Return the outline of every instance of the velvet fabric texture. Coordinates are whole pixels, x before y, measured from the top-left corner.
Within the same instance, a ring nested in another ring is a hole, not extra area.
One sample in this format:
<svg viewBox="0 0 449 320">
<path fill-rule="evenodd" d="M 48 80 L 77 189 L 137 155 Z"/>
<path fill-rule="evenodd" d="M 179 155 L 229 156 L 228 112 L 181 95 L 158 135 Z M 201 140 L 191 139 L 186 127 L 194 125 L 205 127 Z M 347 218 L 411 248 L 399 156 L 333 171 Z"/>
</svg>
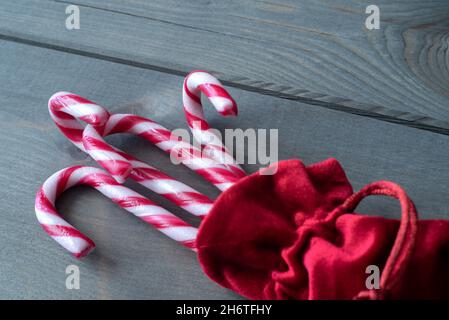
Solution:
<svg viewBox="0 0 449 320">
<path fill-rule="evenodd" d="M 367 186 L 355 194 L 340 164 L 334 158 L 305 167 L 300 160 L 288 160 L 277 163 L 277 172 L 273 175 L 263 175 L 256 173 L 243 179 L 220 195 L 211 211 L 201 225 L 197 239 L 198 257 L 203 270 L 212 280 L 250 299 L 418 299 L 449 298 L 449 222 L 445 220 L 418 220 L 413 203 L 399 186 L 387 181 L 380 181 Z M 365 196 L 382 195 L 391 196 L 399 200 L 402 212 L 401 220 L 357 214 L 352 211 Z M 365 269 L 370 265 L 377 265 L 381 270 L 380 289 L 367 290 L 366 281 L 368 275 Z"/>
</svg>

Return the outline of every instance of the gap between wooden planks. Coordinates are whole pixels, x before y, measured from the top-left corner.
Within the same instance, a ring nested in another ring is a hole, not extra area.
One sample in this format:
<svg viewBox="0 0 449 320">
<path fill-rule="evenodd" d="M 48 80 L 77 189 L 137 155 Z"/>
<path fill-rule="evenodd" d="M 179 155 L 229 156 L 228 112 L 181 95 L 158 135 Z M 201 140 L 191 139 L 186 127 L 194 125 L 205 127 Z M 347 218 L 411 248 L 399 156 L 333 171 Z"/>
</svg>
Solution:
<svg viewBox="0 0 449 320">
<path fill-rule="evenodd" d="M 85 0 L 74 1 L 82 7 L 85 28 L 78 31 L 66 31 L 63 23 L 66 1 L 38 1 L 29 0 L 17 4 L 3 3 L 1 30 L 4 39 L 18 41 L 174 74 L 184 74 L 192 69 L 203 68 L 214 71 L 228 85 L 264 94 L 301 101 L 311 104 L 441 133 L 448 134 L 449 115 L 445 107 L 449 101 L 438 93 L 446 85 L 444 80 L 433 83 L 431 79 L 444 79 L 444 58 L 440 69 L 430 63 L 441 60 L 444 39 L 446 4 L 437 2 L 423 8 L 420 2 L 407 2 L 407 8 L 402 4 L 379 3 L 384 17 L 382 33 L 368 33 L 357 25 L 363 25 L 363 5 L 348 2 L 341 7 L 327 4 L 315 5 L 311 2 L 273 4 L 257 1 L 227 3 L 225 11 L 221 2 L 211 2 L 207 5 L 191 4 L 172 0 L 169 6 L 167 2 L 111 1 L 107 5 Z M 432 37 L 432 46 L 419 48 L 418 43 L 426 44 L 425 36 Z M 331 25 L 329 20 L 338 21 L 337 27 Z M 189 13 L 181 20 L 183 11 Z M 109 36 L 115 33 L 118 38 Z M 405 58 L 407 63 L 399 62 Z"/>
</svg>

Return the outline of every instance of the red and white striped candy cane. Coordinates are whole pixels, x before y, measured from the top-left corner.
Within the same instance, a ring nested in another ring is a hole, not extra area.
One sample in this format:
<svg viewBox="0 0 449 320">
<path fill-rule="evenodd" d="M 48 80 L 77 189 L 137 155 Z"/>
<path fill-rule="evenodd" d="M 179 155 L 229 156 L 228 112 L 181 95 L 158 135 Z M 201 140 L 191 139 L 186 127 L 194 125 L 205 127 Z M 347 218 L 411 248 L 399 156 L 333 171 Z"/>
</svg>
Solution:
<svg viewBox="0 0 449 320">
<path fill-rule="evenodd" d="M 82 134 L 84 127 L 79 123 L 78 119 L 83 121 L 96 127 L 97 129 L 103 127 L 109 118 L 109 114 L 106 109 L 80 96 L 67 92 L 56 92 L 49 100 L 48 105 L 50 116 L 61 131 L 69 140 L 83 151 L 82 138 Z"/>
<path fill-rule="evenodd" d="M 219 137 L 210 130 L 211 129 L 205 118 L 201 101 L 201 93 L 205 94 L 219 113 L 224 116 L 237 115 L 238 111 L 236 103 L 223 86 L 214 76 L 204 71 L 194 71 L 188 74 L 184 81 L 183 90 L 183 105 L 187 122 L 195 139 L 200 142 L 206 155 L 221 163 L 226 164 L 236 177 L 240 178 L 245 176 L 243 169 L 238 165 L 223 144 Z"/>
<path fill-rule="evenodd" d="M 208 181 L 215 185 L 220 190 L 224 191 L 240 179 L 243 175 L 237 175 L 231 171 L 224 165 L 204 155 L 201 151 L 190 144 L 182 141 L 169 130 L 152 120 L 131 114 L 113 114 L 109 119 L 103 129 L 102 136 L 118 133 L 128 133 L 140 136 L 153 143 L 162 150 L 165 151 L 182 163 L 202 176 Z M 114 160 L 121 160 L 120 154 L 114 154 L 100 135 L 96 133 L 97 129 L 88 125 L 85 130 L 83 140 L 84 146 L 88 153 L 113 175 L 115 167 Z"/>
<path fill-rule="evenodd" d="M 98 142 L 94 145 L 102 150 L 96 151 L 94 159 L 98 161 L 100 165 L 106 168 L 109 172 L 118 182 L 123 183 L 128 176 L 157 193 L 160 194 L 192 214 L 202 217 L 207 214 L 211 207 L 213 202 L 208 197 L 152 167 L 147 165 L 140 161 L 115 148 L 108 146 L 103 140 L 103 145 Z M 87 152 L 82 144 L 78 144 L 82 139 L 83 128 L 78 122 L 72 115 L 78 116 L 76 108 L 80 106 L 80 102 L 88 100 L 71 93 L 61 92 L 52 96 L 49 101 L 49 109 L 53 119 L 55 119 L 55 114 L 58 116 L 56 124 L 71 142 L 78 146 L 82 150 Z M 81 109 L 86 110 L 93 105 L 97 106 L 90 109 L 94 113 L 90 118 L 88 112 L 84 112 L 82 120 L 89 119 L 96 119 L 98 114 L 110 116 L 106 111 L 99 112 L 102 108 L 90 102 L 82 106 Z M 98 130 L 103 132 L 106 122 L 102 121 L 90 122 L 96 124 L 94 131 L 95 134 Z M 74 130 L 68 126 L 72 125 L 82 128 Z M 130 173 L 136 164 L 135 171 Z M 64 114 L 70 110 L 71 114 Z"/>
<path fill-rule="evenodd" d="M 205 217 L 214 203 L 208 197 L 181 182 L 176 180 L 155 168 L 108 144 L 92 126 L 87 125 L 83 134 L 84 136 L 83 141 L 86 152 L 103 167 L 110 172 L 114 170 L 116 160 L 121 161 L 128 161 L 133 169 L 130 173 L 129 177 L 139 183 L 151 190 L 163 196 L 187 211 L 199 217 Z M 112 119 L 116 115 L 111 115 Z"/>
<path fill-rule="evenodd" d="M 36 195 L 35 208 L 37 219 L 47 234 L 78 258 L 85 256 L 94 249 L 95 245 L 93 241 L 64 220 L 55 208 L 56 198 L 64 191 L 73 186 L 84 184 L 92 186 L 121 207 L 153 226 L 169 237 L 189 248 L 195 250 L 196 229 L 163 208 L 155 204 L 148 199 L 120 184 L 106 172 L 98 168 L 83 166 L 74 166 L 60 170 L 47 179 Z"/>
<path fill-rule="evenodd" d="M 130 178 L 151 190 L 163 196 L 188 212 L 201 218 L 204 218 L 210 211 L 213 205 L 213 201 L 206 196 L 181 182 L 176 180 L 153 167 L 128 155 L 127 156 L 134 168 L 130 175 Z"/>
</svg>

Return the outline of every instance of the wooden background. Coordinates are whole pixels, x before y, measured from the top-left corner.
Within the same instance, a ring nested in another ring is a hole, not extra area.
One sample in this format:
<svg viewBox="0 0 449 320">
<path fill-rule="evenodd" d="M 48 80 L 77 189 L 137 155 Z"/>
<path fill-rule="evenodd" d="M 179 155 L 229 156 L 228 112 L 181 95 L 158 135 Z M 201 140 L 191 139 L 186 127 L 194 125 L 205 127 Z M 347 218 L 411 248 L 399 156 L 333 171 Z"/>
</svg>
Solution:
<svg viewBox="0 0 449 320">
<path fill-rule="evenodd" d="M 234 299 L 238 296 L 216 285 L 202 274 L 195 256 L 115 205 L 92 189 L 82 187 L 67 191 L 57 205 L 68 220 L 94 239 L 98 250 L 80 261 L 75 260 L 41 230 L 34 216 L 34 195 L 41 183 L 56 170 L 76 164 L 94 165 L 93 161 L 66 140 L 49 119 L 46 100 L 57 90 L 76 92 L 106 107 L 112 112 L 131 113 L 153 118 L 169 128 L 187 127 L 181 111 L 181 90 L 183 78 L 188 71 L 199 68 L 214 72 L 227 86 L 239 105 L 239 118 L 223 119 L 207 106 L 207 117 L 215 128 L 279 128 L 279 159 L 302 158 L 307 164 L 333 157 L 339 158 L 356 190 L 373 180 L 386 179 L 401 183 L 415 202 L 422 218 L 449 218 L 449 178 L 449 1 L 377 0 L 381 15 L 380 30 L 367 30 L 364 25 L 367 2 L 344 0 L 223 1 L 213 0 L 189 1 L 171 0 L 95 1 L 91 0 L 63 1 L 24 0 L 0 2 L 0 140 L 2 151 L 0 158 L 0 298 L 132 299 L 137 298 Z M 134 137 L 120 135 L 108 139 L 111 143 L 132 153 L 212 197 L 219 193 L 188 169 L 170 164 L 167 156 L 147 142 Z M 398 217 L 398 206 L 394 201 L 376 198 L 365 200 L 359 211 Z M 197 226 L 198 221 L 149 191 L 132 183 L 127 184 Z M 79 265 L 81 272 L 81 289 L 66 290 L 64 269 L 71 264 Z M 80 5 L 81 30 L 67 30 L 65 8 L 70 4 Z M 255 171 L 257 166 L 247 166 L 248 173 Z"/>
</svg>

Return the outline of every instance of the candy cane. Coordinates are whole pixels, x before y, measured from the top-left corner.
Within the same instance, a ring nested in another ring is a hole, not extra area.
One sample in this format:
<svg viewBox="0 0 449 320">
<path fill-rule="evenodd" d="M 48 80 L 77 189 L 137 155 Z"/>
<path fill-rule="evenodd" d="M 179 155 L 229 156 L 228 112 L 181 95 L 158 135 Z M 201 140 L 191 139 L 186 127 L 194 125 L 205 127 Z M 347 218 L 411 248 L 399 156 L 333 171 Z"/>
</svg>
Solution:
<svg viewBox="0 0 449 320">
<path fill-rule="evenodd" d="M 202 217 L 206 215 L 213 203 L 209 198 L 197 191 L 150 166 L 146 165 L 141 161 L 126 154 L 118 149 L 111 147 L 107 148 L 103 147 L 101 151 L 96 152 L 94 159 L 98 161 L 100 165 L 106 168 L 109 172 L 118 182 L 123 183 L 128 176 L 155 192 L 160 194 L 194 215 Z M 90 116 L 88 112 L 84 112 L 82 120 L 99 119 L 98 114 L 102 115 L 101 121 L 89 121 L 96 125 L 94 132 L 100 131 L 103 132 L 106 123 L 105 118 L 110 116 L 105 109 L 85 99 L 71 93 L 61 92 L 52 96 L 49 101 L 49 110 L 58 127 L 66 136 L 69 140 L 82 150 L 87 152 L 82 143 L 82 137 L 83 129 L 78 129 L 82 127 L 72 115 L 78 116 L 76 108 L 80 106 L 80 101 L 87 102 L 81 108 L 85 110 L 94 105 L 90 110 L 94 113 Z M 77 126 L 76 130 L 68 130 L 70 126 Z M 133 166 L 136 170 L 132 172 Z M 71 112 L 69 115 L 64 112 Z"/>
<path fill-rule="evenodd" d="M 157 147 L 173 156 L 179 161 L 202 176 L 208 181 L 215 185 L 220 190 L 224 191 L 240 179 L 242 175 L 237 175 L 231 171 L 224 165 L 206 156 L 198 149 L 188 143 L 182 141 L 169 130 L 157 123 L 149 119 L 130 114 L 113 114 L 109 119 L 103 129 L 102 136 L 118 133 L 128 133 L 138 135 L 155 144 Z M 86 151 L 101 165 L 112 174 L 116 173 L 116 165 L 114 160 L 121 161 L 122 159 L 121 154 L 115 154 L 111 148 L 103 139 L 92 126 L 87 125 L 83 133 L 83 141 Z M 120 176 L 119 180 L 123 179 L 127 176 Z"/>
<path fill-rule="evenodd" d="M 47 234 L 78 258 L 85 256 L 94 249 L 95 245 L 93 241 L 64 220 L 55 208 L 55 200 L 62 192 L 75 185 L 86 184 L 92 186 L 115 203 L 156 228 L 169 237 L 189 248 L 195 250 L 195 241 L 197 229 L 189 225 L 163 208 L 155 204 L 146 198 L 128 188 L 121 185 L 106 172 L 98 168 L 83 166 L 75 166 L 60 170 L 47 179 L 36 195 L 35 208 L 37 219 Z"/>
<path fill-rule="evenodd" d="M 183 90 L 183 104 L 186 118 L 189 126 L 195 139 L 200 142 L 206 155 L 216 160 L 221 163 L 225 163 L 236 176 L 240 178 L 245 175 L 244 171 L 235 161 L 216 134 L 211 131 L 208 123 L 205 118 L 201 101 L 201 93 L 205 94 L 219 113 L 224 116 L 235 116 L 238 112 L 237 106 L 234 100 L 225 89 L 221 83 L 212 75 L 204 71 L 193 71 L 187 75 L 184 81 Z"/>
<path fill-rule="evenodd" d="M 214 203 L 208 197 L 181 182 L 176 180 L 153 167 L 106 143 L 97 131 L 92 126 L 88 125 L 85 129 L 83 134 L 84 136 L 83 141 L 86 152 L 103 167 L 110 172 L 115 170 L 115 160 L 120 161 L 124 160 L 129 162 L 133 169 L 130 173 L 129 177 L 142 185 L 155 192 L 160 194 L 187 211 L 199 217 L 205 217 Z M 115 116 L 114 114 L 111 119 Z"/>
<path fill-rule="evenodd" d="M 134 169 L 130 175 L 131 178 L 140 184 L 157 193 L 163 196 L 188 212 L 201 218 L 203 218 L 209 213 L 214 203 L 206 196 L 181 182 L 176 180 L 153 167 L 134 158 L 128 155 L 127 156 Z"/>
<path fill-rule="evenodd" d="M 67 92 L 57 92 L 49 100 L 48 106 L 50 115 L 57 126 L 66 137 L 81 150 L 84 150 L 82 143 L 82 133 L 84 128 L 77 119 L 81 120 L 98 128 L 103 126 L 109 118 L 109 114 L 106 109 L 80 96 Z"/>
</svg>

